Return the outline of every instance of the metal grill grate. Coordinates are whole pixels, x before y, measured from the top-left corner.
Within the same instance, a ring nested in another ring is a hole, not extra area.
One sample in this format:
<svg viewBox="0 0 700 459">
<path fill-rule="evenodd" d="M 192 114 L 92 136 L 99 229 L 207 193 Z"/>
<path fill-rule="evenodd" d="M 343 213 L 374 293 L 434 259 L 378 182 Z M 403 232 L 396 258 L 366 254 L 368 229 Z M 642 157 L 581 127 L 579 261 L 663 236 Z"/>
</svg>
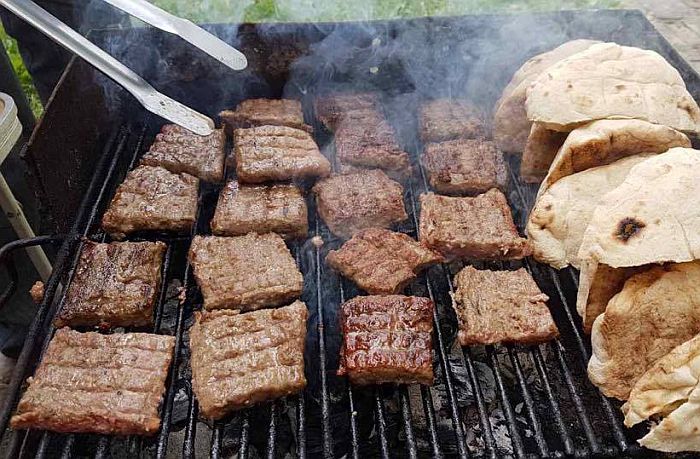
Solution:
<svg viewBox="0 0 700 459">
<path fill-rule="evenodd" d="M 446 457 L 616 456 L 623 452 L 632 456 L 643 451 L 628 439 L 629 433 L 622 428 L 618 406 L 599 394 L 587 381 L 584 368 L 590 354 L 573 307 L 576 275 L 573 271 L 558 272 L 526 261 L 525 266 L 546 293 L 563 338 L 541 346 L 492 346 L 463 348 L 453 345 L 456 321 L 450 308 L 451 279 L 461 264 L 433 267 L 409 287 L 410 293 L 431 297 L 437 305 L 434 313 L 436 386 L 386 386 L 356 389 L 335 376 L 339 339 L 336 313 L 338 304 L 359 293 L 354 286 L 323 266 L 324 251 L 339 244 L 317 217 L 313 200 L 309 199 L 312 231 L 327 242 L 321 249 L 308 244 L 292 247 L 306 281 L 303 297 L 311 312 L 306 358 L 309 387 L 303 394 L 242 411 L 210 427 L 197 420 L 198 406 L 191 392 L 187 333 L 193 310 L 202 303 L 185 256 L 190 237 L 170 238 L 162 273 L 164 280 L 156 311 L 154 332 L 175 334 L 177 346 L 162 409 L 163 427 L 154 439 L 82 435 L 61 435 L 45 432 L 12 432 L 8 449 L 9 457 L 143 456 L 168 456 L 199 457 L 204 451 L 215 459 L 238 453 L 239 457 L 325 456 Z M 148 120 L 142 128 L 127 126 L 119 131 L 107 156 L 111 158 L 94 196 L 88 196 L 87 218 L 81 234 L 100 241 L 108 238 L 97 228 L 100 216 L 119 182 L 151 140 L 158 127 Z M 518 182 L 516 161 L 511 161 L 510 203 L 521 229 L 535 190 Z M 415 180 L 404 188 L 409 221 L 399 229 L 417 237 L 418 195 L 428 189 L 424 172 L 419 169 Z M 203 184 L 194 233 L 207 233 L 218 189 Z M 79 241 L 71 249 L 62 272 L 53 277 L 70 280 L 81 245 Z M 520 266 L 516 262 L 483 265 L 501 268 Z M 186 292 L 184 303 L 177 302 L 178 286 Z M 415 143 L 408 148 L 415 158 L 421 148 Z"/>
</svg>

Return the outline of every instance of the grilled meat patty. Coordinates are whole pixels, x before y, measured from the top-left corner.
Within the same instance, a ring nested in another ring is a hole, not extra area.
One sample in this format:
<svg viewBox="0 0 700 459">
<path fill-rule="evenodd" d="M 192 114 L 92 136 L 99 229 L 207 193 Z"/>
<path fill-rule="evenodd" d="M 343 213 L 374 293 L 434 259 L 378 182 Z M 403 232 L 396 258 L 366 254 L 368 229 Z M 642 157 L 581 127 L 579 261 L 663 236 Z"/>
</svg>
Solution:
<svg viewBox="0 0 700 459">
<path fill-rule="evenodd" d="M 248 129 L 235 129 L 234 134 L 234 150 L 236 171 L 238 180 L 242 183 L 260 183 L 270 181 L 283 181 L 308 178 L 325 177 L 330 174 L 331 166 L 327 158 L 321 154 L 311 135 L 302 130 L 281 126 L 261 126 Z"/>
<path fill-rule="evenodd" d="M 215 129 L 212 134 L 205 136 L 197 135 L 186 129 L 174 124 L 167 124 L 162 127 L 161 132 L 157 134 L 154 142 L 142 158 L 140 164 L 152 166 L 160 166 L 176 173 L 187 173 L 206 181 L 216 183 L 221 182 L 224 177 L 224 154 L 225 137 L 223 129 Z"/>
<path fill-rule="evenodd" d="M 474 106 L 463 100 L 443 99 L 436 99 L 427 102 L 421 107 L 419 117 L 419 131 L 421 140 L 425 143 L 442 141 L 462 138 L 466 139 L 485 138 L 488 133 L 483 114 Z"/>
<path fill-rule="evenodd" d="M 353 113 L 374 112 L 379 106 L 379 102 L 376 94 L 368 93 L 335 93 L 316 98 L 314 102 L 314 107 L 316 116 L 326 128 L 332 131 L 336 130 L 336 124 L 344 117 Z"/>
<path fill-rule="evenodd" d="M 455 289 L 453 304 L 459 323 L 459 342 L 464 346 L 479 344 L 512 343 L 539 343 L 556 338 L 559 333 L 546 304 L 548 296 L 541 292 L 531 275 L 523 268 L 513 271 L 502 271 L 480 270 L 467 266 L 457 274 L 454 281 Z"/>
<path fill-rule="evenodd" d="M 473 195 L 485 192 L 492 188 L 505 190 L 507 185 L 507 172 L 502 153 L 497 148 L 494 142 L 485 140 L 458 139 L 454 140 L 427 144 L 421 159 L 427 173 L 431 187 L 438 193 L 452 195 Z"/>
<path fill-rule="evenodd" d="M 194 269 L 194 274 L 203 296 L 205 309 L 233 309 L 248 311 L 266 307 L 278 306 L 292 301 L 300 296 L 303 288 L 303 278 L 289 250 L 280 236 L 273 233 L 262 234 L 250 233 L 244 236 L 232 237 L 206 236 L 196 236 L 191 245 L 189 257 Z"/>
<path fill-rule="evenodd" d="M 102 220 L 103 229 L 117 239 L 123 238 L 126 234 L 142 230 L 162 230 L 186 233 L 190 231 L 194 223 L 197 209 L 199 179 L 186 173 L 173 173 L 161 167 L 139 166 L 128 173 L 124 181 L 118 188 Z"/>
<path fill-rule="evenodd" d="M 175 342 L 175 337 L 142 333 L 121 333 L 106 335 L 93 332 L 81 333 L 65 328 L 56 331 L 34 376 L 28 379 L 29 386 L 20 401 L 16 413 L 10 421 L 14 429 L 43 429 L 60 432 L 113 434 L 118 435 L 153 435 L 160 429 L 159 407 L 164 391 Z"/>
<path fill-rule="evenodd" d="M 304 350 L 306 335 L 307 307 L 300 300 L 290 305 L 276 309 L 256 311 L 242 314 L 229 310 L 208 311 L 195 313 L 195 322 L 190 331 L 192 382 L 202 415 L 210 419 L 220 419 L 230 412 L 261 402 L 300 392 L 306 385 L 304 370 Z"/>
<path fill-rule="evenodd" d="M 68 290 L 65 302 L 54 323 L 58 327 L 69 326 L 73 327 L 98 325 L 104 327 L 129 326 L 144 326 L 153 324 L 153 311 L 161 283 L 161 266 L 167 245 L 162 242 L 126 242 L 98 243 L 86 240 L 83 245 L 78 265 Z"/>
<path fill-rule="evenodd" d="M 428 266 L 442 261 L 442 255 L 424 246 L 407 235 L 383 229 L 371 228 L 357 233 L 338 250 L 329 252 L 325 261 L 333 268 L 352 280 L 362 289 L 371 294 L 390 294 L 400 292 L 411 281 L 416 278 L 416 274 Z"/>
<path fill-rule="evenodd" d="M 421 297 L 391 295 L 389 296 L 362 296 L 353 298 L 342 305 L 340 317 L 343 340 L 338 375 L 347 375 L 351 383 L 360 385 L 390 382 L 411 384 L 415 383 L 433 385 L 432 352 L 432 324 L 434 303 L 429 299 Z"/>
<path fill-rule="evenodd" d="M 404 179 L 410 175 L 411 171 L 409 155 L 401 149 L 396 139 L 394 130 L 378 110 L 368 110 L 361 112 L 352 112 L 352 116 L 346 116 L 337 123 L 334 137 L 336 157 L 342 165 L 367 168 L 376 168 L 384 170 L 388 175 L 398 179 Z"/>
<path fill-rule="evenodd" d="M 347 174 L 335 175 L 318 182 L 313 188 L 318 204 L 318 212 L 333 233 L 342 238 L 350 238 L 355 232 L 368 228 L 385 228 L 407 219 L 403 198 L 403 189 L 400 184 L 392 180 L 383 172 L 379 170 L 363 170 Z"/>
<path fill-rule="evenodd" d="M 304 123 L 304 117 L 300 101 L 291 99 L 247 99 L 239 103 L 235 110 L 225 110 L 220 113 L 220 117 L 227 133 L 231 135 L 235 129 L 261 126 L 265 125 L 286 126 L 311 132 L 311 127 Z"/>
<path fill-rule="evenodd" d="M 476 260 L 502 260 L 521 259 L 531 254 L 531 247 L 528 240 L 520 237 L 514 224 L 509 206 L 503 193 L 495 188 L 475 197 L 451 197 L 427 193 L 420 196 L 421 208 L 419 231 L 420 235 L 419 240 L 427 246 L 442 253 L 446 258 L 458 258 Z"/>
<path fill-rule="evenodd" d="M 306 237 L 308 230 L 308 215 L 306 203 L 300 189 L 292 184 L 276 184 L 268 186 L 255 185 L 251 186 L 240 185 L 235 181 L 229 181 L 220 194 L 215 213 L 211 223 L 212 232 L 217 235 L 228 236 L 244 235 L 250 232 L 255 232 L 261 234 L 272 232 L 278 233 L 286 239 L 302 239 Z"/>
</svg>

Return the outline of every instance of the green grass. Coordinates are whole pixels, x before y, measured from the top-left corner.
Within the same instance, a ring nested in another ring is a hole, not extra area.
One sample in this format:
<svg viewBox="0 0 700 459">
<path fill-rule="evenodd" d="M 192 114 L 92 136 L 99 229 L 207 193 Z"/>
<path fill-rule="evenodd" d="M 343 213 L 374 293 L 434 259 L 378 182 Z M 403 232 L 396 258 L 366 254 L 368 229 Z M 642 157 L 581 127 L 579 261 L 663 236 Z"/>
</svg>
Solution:
<svg viewBox="0 0 700 459">
<path fill-rule="evenodd" d="M 155 4 L 172 13 L 196 22 L 234 22 L 299 21 L 328 21 L 390 19 L 394 18 L 504 12 L 509 13 L 563 9 L 598 8 L 613 8 L 619 6 L 619 0 L 466 0 L 150 0 Z M 38 118 L 43 108 L 30 76 L 23 63 L 18 51 L 17 44 L 0 25 L 0 38 L 8 53 L 23 88 L 28 97 L 32 110 Z"/>
<path fill-rule="evenodd" d="M 37 118 L 40 116 L 43 110 L 43 106 L 34 86 L 31 76 L 25 67 L 19 52 L 16 41 L 7 34 L 0 23 L 0 39 L 4 47 L 10 58 L 13 67 L 17 75 L 23 89 L 28 98 L 31 108 Z"/>
</svg>

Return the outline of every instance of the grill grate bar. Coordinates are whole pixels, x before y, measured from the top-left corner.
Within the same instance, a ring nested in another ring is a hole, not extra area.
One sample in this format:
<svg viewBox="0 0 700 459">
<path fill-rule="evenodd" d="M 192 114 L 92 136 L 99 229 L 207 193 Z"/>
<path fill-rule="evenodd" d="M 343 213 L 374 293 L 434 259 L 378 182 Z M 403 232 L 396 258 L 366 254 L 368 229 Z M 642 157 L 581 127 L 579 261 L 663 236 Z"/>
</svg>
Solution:
<svg viewBox="0 0 700 459">
<path fill-rule="evenodd" d="M 195 442 L 198 413 L 198 403 L 194 396 L 191 386 L 188 386 L 189 401 L 188 408 L 188 416 L 183 445 L 183 458 L 193 458 L 195 454 L 194 442 Z"/>
<path fill-rule="evenodd" d="M 51 435 L 49 431 L 43 431 L 42 433 L 40 442 L 37 450 L 34 457 L 39 459 L 45 456 L 47 451 L 48 445 L 51 439 Z M 22 453 L 19 454 L 22 455 Z"/>
<path fill-rule="evenodd" d="M 374 387 L 375 413 L 378 429 L 380 445 L 380 449 L 382 457 L 388 459 L 390 456 L 387 435 L 387 428 L 382 399 L 379 393 L 379 387 Z"/>
<path fill-rule="evenodd" d="M 462 352 L 464 357 L 473 393 L 476 399 L 478 413 L 485 445 L 489 457 L 493 458 L 497 457 L 495 449 L 495 442 L 488 414 L 480 385 L 476 373 L 473 361 L 470 354 L 466 348 L 462 348 Z"/>
<path fill-rule="evenodd" d="M 440 447 L 440 443 L 436 427 L 435 413 L 430 388 L 421 384 L 420 389 L 424 413 L 426 417 L 430 436 L 430 442 L 432 449 L 432 456 L 435 458 L 440 458 L 444 457 Z"/>
<path fill-rule="evenodd" d="M 248 457 L 249 447 L 250 431 L 250 427 L 249 410 L 246 409 L 243 414 L 243 419 L 242 419 L 240 440 L 239 455 L 239 459 L 245 459 Z M 223 424 L 219 426 L 217 430 L 221 431 L 223 428 Z M 218 436 L 221 438 L 221 435 Z"/>
<path fill-rule="evenodd" d="M 592 426 L 582 402 L 579 396 L 561 349 L 562 346 L 558 339 L 550 344 L 557 358 L 560 367 L 567 387 L 575 407 L 575 410 L 580 420 L 592 452 L 597 455 L 600 451 L 600 446 L 593 430 Z"/>
<path fill-rule="evenodd" d="M 75 437 L 74 435 L 70 435 L 67 439 L 62 450 L 61 457 L 61 459 L 70 459 L 72 456 L 72 449 L 74 445 L 75 441 Z"/>
<path fill-rule="evenodd" d="M 111 437 L 102 434 L 99 438 L 97 445 L 96 452 L 94 457 L 97 459 L 102 459 L 108 456 L 108 452 L 111 442 Z"/>
<path fill-rule="evenodd" d="M 314 256 L 316 284 L 316 300 L 317 325 L 319 352 L 319 369 L 321 385 L 321 401 L 323 448 L 324 457 L 329 458 L 333 457 L 333 447 L 332 432 L 330 422 L 330 403 L 326 370 L 325 326 L 324 321 L 323 305 L 322 282 L 321 252 L 319 247 L 315 247 L 315 256 Z M 319 220 L 315 218 L 315 236 L 321 236 Z"/>
<path fill-rule="evenodd" d="M 220 427 L 221 422 L 217 421 L 215 425 L 214 429 L 212 429 L 212 433 L 210 445 L 210 458 L 215 459 L 221 457 L 222 439 L 222 430 Z"/>
<path fill-rule="evenodd" d="M 496 382 L 497 389 L 500 395 L 501 401 L 507 422 L 510 435 L 510 439 L 515 453 L 517 457 L 524 457 L 525 455 L 523 448 L 522 440 L 518 431 L 514 412 L 510 401 L 506 392 L 499 366 L 500 366 L 495 353 L 493 346 L 487 346 L 486 349 L 491 365 Z"/>
<path fill-rule="evenodd" d="M 410 403 L 408 393 L 407 385 L 401 385 L 399 388 L 399 396 L 401 407 L 404 431 L 406 436 L 407 450 L 409 458 L 413 459 L 417 459 L 418 454 L 412 425 L 412 419 Z"/>
<path fill-rule="evenodd" d="M 297 444 L 298 451 L 297 458 L 306 458 L 306 431 L 305 427 L 306 423 L 305 404 L 305 397 L 303 391 L 298 397 L 296 407 L 296 414 L 298 427 L 297 431 L 298 445 Z"/>
<path fill-rule="evenodd" d="M 543 384 L 547 395 L 547 399 L 550 403 L 551 407 L 565 452 L 568 455 L 574 455 L 574 443 L 562 418 L 561 410 L 552 390 L 549 380 L 549 378 L 544 366 L 544 360 L 539 346 L 531 350 L 531 352 L 539 378 Z"/>
<path fill-rule="evenodd" d="M 270 418 L 268 438 L 267 447 L 267 455 L 268 459 L 274 459 L 276 455 L 276 441 L 277 419 L 277 401 L 272 401 L 270 408 Z"/>
<path fill-rule="evenodd" d="M 518 354 L 511 346 L 508 346 L 508 353 L 512 364 L 515 370 L 520 389 L 528 415 L 531 424 L 535 433 L 535 439 L 539 452 L 543 456 L 549 456 L 549 451 L 546 442 L 545 442 L 541 425 L 535 413 L 534 402 L 527 388 L 527 385 L 520 362 Z"/>
<path fill-rule="evenodd" d="M 359 441 L 356 420 L 357 414 L 352 388 L 348 383 L 347 390 L 349 403 L 351 423 L 350 427 L 351 433 L 352 453 L 353 459 L 359 459 Z"/>
<path fill-rule="evenodd" d="M 164 257 L 163 266 L 161 274 L 161 286 L 156 306 L 154 322 L 154 333 L 156 333 L 160 330 L 163 314 L 164 305 L 166 300 L 168 281 L 170 280 L 171 260 L 173 249 L 173 245 L 169 243 Z"/>
</svg>

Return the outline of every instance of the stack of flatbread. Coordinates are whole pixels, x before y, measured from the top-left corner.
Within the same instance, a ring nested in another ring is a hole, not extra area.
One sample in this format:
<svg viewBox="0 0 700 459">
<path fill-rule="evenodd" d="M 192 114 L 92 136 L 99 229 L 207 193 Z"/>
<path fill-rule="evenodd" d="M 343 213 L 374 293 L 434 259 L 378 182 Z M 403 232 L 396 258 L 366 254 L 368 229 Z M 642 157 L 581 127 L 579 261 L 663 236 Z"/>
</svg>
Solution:
<svg viewBox="0 0 700 459">
<path fill-rule="evenodd" d="M 605 395 L 628 401 L 624 409 L 628 426 L 660 414 L 666 418 L 640 441 L 644 446 L 664 451 L 700 451 L 700 357 L 700 211 L 700 151 L 692 149 L 687 133 L 700 133 L 700 109 L 687 91 L 680 74 L 656 52 L 578 39 L 530 60 L 516 73 L 496 107 L 493 136 L 503 151 L 522 152 L 521 177 L 526 182 L 541 183 L 526 227 L 535 259 L 559 269 L 570 265 L 581 270 L 577 306 L 586 332 L 591 333 L 592 355 L 588 369 L 589 378 Z"/>
</svg>

